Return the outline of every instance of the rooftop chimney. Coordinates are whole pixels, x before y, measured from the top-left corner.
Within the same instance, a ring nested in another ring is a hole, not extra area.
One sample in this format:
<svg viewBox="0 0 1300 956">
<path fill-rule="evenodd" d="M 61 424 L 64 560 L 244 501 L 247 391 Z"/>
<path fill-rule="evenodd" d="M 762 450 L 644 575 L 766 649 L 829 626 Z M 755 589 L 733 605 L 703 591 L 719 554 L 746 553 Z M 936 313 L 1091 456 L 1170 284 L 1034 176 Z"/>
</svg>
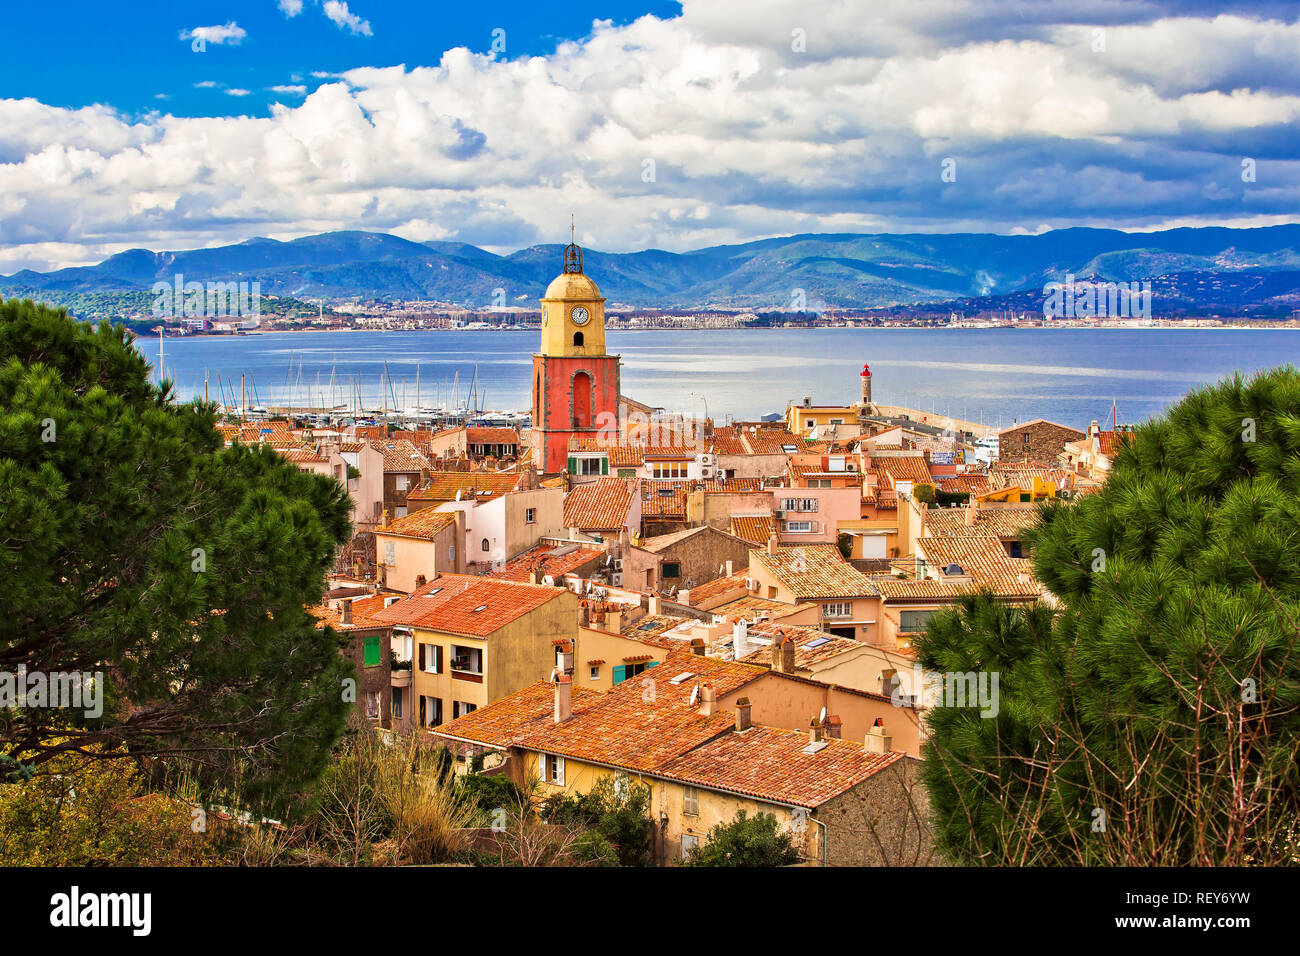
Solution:
<svg viewBox="0 0 1300 956">
<path fill-rule="evenodd" d="M 892 737 L 887 734 L 881 718 L 876 718 L 874 724 L 869 730 L 865 737 L 864 748 L 867 752 L 878 754 L 884 754 L 892 751 Z"/>
<path fill-rule="evenodd" d="M 533 585 L 541 585 L 544 577 L 541 565 L 539 565 L 530 570 L 530 580 Z"/>
<path fill-rule="evenodd" d="M 704 716 L 711 716 L 716 712 L 717 704 L 717 696 L 716 691 L 711 684 L 706 684 L 702 686 L 700 698 L 701 700 L 700 714 Z"/>
<path fill-rule="evenodd" d="M 737 700 L 735 705 L 736 711 L 736 731 L 741 732 L 748 730 L 751 726 L 751 700 L 747 697 L 742 697 Z"/>
<path fill-rule="evenodd" d="M 733 626 L 733 656 L 735 660 L 739 660 L 748 655 L 751 650 L 748 634 L 748 622 L 742 619 L 735 622 Z"/>
<path fill-rule="evenodd" d="M 781 636 L 772 644 L 772 669 L 781 673 L 791 674 L 795 673 L 795 644 L 787 637 Z"/>
<path fill-rule="evenodd" d="M 590 608 L 587 602 L 583 601 L 580 605 L 579 612 L 579 618 L 578 622 L 580 627 L 590 627 Z"/>
<path fill-rule="evenodd" d="M 647 608 L 647 613 L 650 615 L 659 615 L 661 612 L 661 607 L 659 595 L 651 594 L 648 599 Z"/>
<path fill-rule="evenodd" d="M 622 610 L 612 608 L 605 611 L 605 630 L 614 633 L 620 633 L 622 625 Z"/>
<path fill-rule="evenodd" d="M 353 622 L 353 617 L 352 598 L 347 598 L 342 603 L 342 623 L 350 626 Z"/>
<path fill-rule="evenodd" d="M 778 552 L 779 539 L 774 531 L 769 537 L 767 544 L 767 553 L 770 555 L 776 555 Z"/>
<path fill-rule="evenodd" d="M 825 725 L 825 736 L 829 739 L 842 739 L 842 722 L 840 717 L 832 715 L 827 717 Z"/>
<path fill-rule="evenodd" d="M 698 656 L 706 656 L 706 647 L 704 639 L 699 637 L 693 637 L 690 642 L 691 652 Z"/>
<path fill-rule="evenodd" d="M 810 724 L 809 735 L 809 744 L 820 742 L 823 738 L 822 726 L 815 717 Z"/>
<path fill-rule="evenodd" d="M 731 577 L 734 573 L 733 566 L 733 560 L 728 559 L 725 563 L 725 573 L 727 577 Z"/>
<path fill-rule="evenodd" d="M 572 717 L 572 687 L 571 678 L 566 675 L 559 675 L 555 681 L 554 702 L 554 721 L 558 724 Z"/>
</svg>

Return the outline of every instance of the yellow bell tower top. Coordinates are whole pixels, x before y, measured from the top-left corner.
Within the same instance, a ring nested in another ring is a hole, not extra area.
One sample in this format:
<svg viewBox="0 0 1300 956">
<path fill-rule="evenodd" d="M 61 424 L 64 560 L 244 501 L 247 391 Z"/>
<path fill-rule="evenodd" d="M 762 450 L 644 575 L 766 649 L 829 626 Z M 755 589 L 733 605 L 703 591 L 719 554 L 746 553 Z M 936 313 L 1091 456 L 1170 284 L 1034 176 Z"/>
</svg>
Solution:
<svg viewBox="0 0 1300 956">
<path fill-rule="evenodd" d="M 564 250 L 564 267 L 562 273 L 551 282 L 541 300 L 542 312 L 542 329 L 541 354 L 548 356 L 602 356 L 606 354 L 604 300 L 594 281 L 583 273 L 581 248 L 572 241 Z"/>
</svg>

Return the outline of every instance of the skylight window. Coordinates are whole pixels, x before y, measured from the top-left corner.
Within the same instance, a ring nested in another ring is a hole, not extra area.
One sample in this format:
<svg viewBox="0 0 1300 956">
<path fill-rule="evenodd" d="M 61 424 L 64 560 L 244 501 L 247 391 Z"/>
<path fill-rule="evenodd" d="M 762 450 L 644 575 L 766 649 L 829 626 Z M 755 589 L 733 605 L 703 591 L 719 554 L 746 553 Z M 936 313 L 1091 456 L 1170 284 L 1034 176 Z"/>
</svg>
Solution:
<svg viewBox="0 0 1300 956">
<path fill-rule="evenodd" d="M 814 639 L 803 645 L 804 649 L 813 649 L 824 645 L 830 642 L 830 639 L 825 637 L 820 637 L 815 639 Z"/>
<path fill-rule="evenodd" d="M 487 605 L 481 605 L 476 607 L 472 613 L 478 613 L 483 611 L 487 609 Z"/>
<path fill-rule="evenodd" d="M 683 672 L 670 680 L 669 683 L 675 685 L 679 685 L 684 682 L 695 676 L 693 672 Z"/>
<path fill-rule="evenodd" d="M 811 755 L 817 753 L 828 746 L 827 741 L 816 741 L 810 743 L 802 749 L 801 753 Z"/>
</svg>

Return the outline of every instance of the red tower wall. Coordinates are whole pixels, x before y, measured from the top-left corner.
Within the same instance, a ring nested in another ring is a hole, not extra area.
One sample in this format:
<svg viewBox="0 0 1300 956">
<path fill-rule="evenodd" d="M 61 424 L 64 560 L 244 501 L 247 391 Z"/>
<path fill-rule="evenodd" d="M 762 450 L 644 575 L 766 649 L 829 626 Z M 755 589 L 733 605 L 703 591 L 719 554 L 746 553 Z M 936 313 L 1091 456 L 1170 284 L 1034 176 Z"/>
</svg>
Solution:
<svg viewBox="0 0 1300 956">
<path fill-rule="evenodd" d="M 534 392 L 533 425 L 536 461 L 539 472 L 549 474 L 560 472 L 567 467 L 569 441 L 576 434 L 596 434 L 603 427 L 616 429 L 620 388 L 619 356 L 577 356 L 569 357 L 534 355 L 533 388 Z M 580 372 L 591 377 L 590 408 L 576 395 L 574 385 Z M 575 411 L 590 423 L 584 427 L 575 425 Z"/>
</svg>

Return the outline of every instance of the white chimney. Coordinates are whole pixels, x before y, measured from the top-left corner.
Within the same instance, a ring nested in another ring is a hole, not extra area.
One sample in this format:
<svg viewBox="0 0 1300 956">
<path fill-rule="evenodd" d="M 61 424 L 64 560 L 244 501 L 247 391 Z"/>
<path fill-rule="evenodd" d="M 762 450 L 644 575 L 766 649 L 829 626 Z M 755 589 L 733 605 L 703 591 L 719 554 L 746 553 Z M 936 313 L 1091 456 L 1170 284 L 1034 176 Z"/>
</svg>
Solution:
<svg viewBox="0 0 1300 956">
<path fill-rule="evenodd" d="M 748 638 L 748 622 L 742 619 L 735 622 L 733 626 L 733 654 L 736 661 L 740 660 L 749 654 L 752 648 Z"/>
<path fill-rule="evenodd" d="M 725 563 L 725 572 L 727 577 L 731 577 L 734 573 L 733 567 L 734 563 L 733 560 L 728 559 Z"/>
<path fill-rule="evenodd" d="M 711 684 L 704 684 L 701 690 L 701 705 L 699 713 L 704 716 L 711 716 L 716 712 L 717 702 L 717 695 L 716 691 Z"/>
</svg>

